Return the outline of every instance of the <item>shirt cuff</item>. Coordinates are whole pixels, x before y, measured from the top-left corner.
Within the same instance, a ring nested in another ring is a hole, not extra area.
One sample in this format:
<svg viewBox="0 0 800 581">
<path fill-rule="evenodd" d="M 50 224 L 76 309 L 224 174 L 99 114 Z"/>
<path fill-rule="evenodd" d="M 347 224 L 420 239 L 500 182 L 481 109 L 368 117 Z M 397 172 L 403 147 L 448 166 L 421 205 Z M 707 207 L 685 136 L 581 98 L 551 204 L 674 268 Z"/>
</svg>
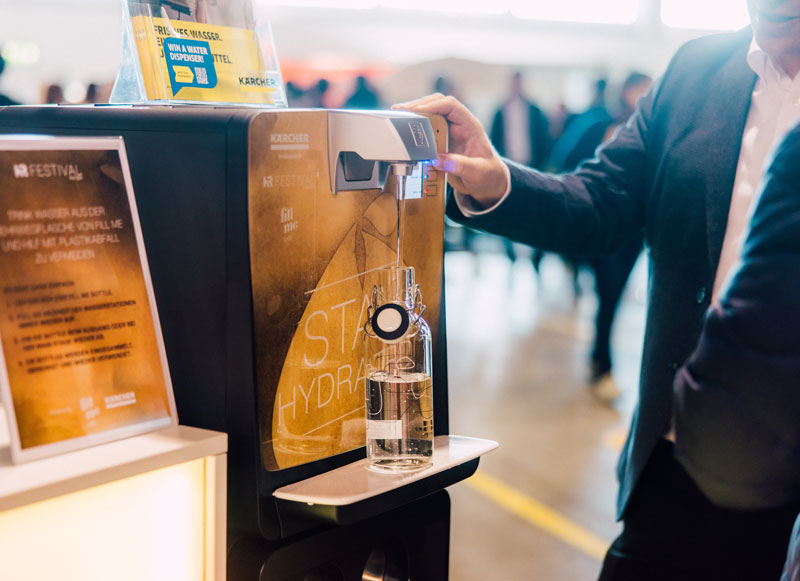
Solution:
<svg viewBox="0 0 800 581">
<path fill-rule="evenodd" d="M 453 192 L 458 208 L 465 217 L 473 217 L 488 214 L 497 208 L 508 196 L 511 190 L 511 181 L 510 170 L 507 164 L 504 163 L 503 166 L 505 171 L 507 182 L 507 187 L 502 197 L 490 207 L 486 209 L 481 208 L 474 200 L 471 196 L 458 193 L 454 188 Z"/>
</svg>

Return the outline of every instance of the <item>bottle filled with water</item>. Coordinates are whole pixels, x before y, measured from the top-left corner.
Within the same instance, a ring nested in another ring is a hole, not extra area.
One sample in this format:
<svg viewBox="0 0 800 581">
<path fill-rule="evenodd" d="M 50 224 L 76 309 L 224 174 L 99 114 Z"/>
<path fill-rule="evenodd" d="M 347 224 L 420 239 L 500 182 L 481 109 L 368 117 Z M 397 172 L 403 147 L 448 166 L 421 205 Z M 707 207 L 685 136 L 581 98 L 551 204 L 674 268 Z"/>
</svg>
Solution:
<svg viewBox="0 0 800 581">
<path fill-rule="evenodd" d="M 368 319 L 365 325 L 365 360 L 367 368 L 366 389 L 367 454 L 370 467 L 378 470 L 401 471 L 422 468 L 430 464 L 433 452 L 433 416 L 432 345 L 430 328 L 422 316 L 424 308 L 419 287 L 416 283 L 413 267 L 393 267 L 379 270 L 379 284 L 373 289 Z"/>
</svg>

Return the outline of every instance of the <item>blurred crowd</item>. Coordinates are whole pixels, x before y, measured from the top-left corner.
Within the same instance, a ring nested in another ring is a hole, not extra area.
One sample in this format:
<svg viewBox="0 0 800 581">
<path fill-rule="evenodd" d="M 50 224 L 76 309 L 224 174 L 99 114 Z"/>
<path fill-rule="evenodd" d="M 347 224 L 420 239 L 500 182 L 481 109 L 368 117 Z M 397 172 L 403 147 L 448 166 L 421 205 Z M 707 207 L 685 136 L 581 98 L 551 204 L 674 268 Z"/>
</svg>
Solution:
<svg viewBox="0 0 800 581">
<path fill-rule="evenodd" d="M 111 90 L 113 83 L 99 83 L 91 82 L 85 85 L 78 83 L 72 83 L 66 88 L 60 84 L 54 83 L 44 86 L 41 91 L 41 104 L 85 104 L 108 103 Z M 0 106 L 23 104 L 0 91 Z M 7 64 L 0 53 L 0 83 Z"/>
</svg>

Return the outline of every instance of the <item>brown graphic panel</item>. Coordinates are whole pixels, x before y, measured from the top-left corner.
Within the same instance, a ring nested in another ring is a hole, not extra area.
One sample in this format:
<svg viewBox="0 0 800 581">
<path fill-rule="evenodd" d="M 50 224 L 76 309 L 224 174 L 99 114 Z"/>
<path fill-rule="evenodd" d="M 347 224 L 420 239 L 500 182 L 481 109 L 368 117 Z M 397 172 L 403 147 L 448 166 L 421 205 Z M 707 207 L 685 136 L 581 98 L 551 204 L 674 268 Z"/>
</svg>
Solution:
<svg viewBox="0 0 800 581">
<path fill-rule="evenodd" d="M 130 208 L 118 150 L 80 151 L 0 151 L 0 332 L 21 450 L 169 417 L 169 397 Z"/>
<path fill-rule="evenodd" d="M 264 465 L 271 470 L 283 469 L 338 454 L 365 445 L 364 403 L 365 395 L 362 354 L 363 328 L 369 294 L 377 281 L 376 269 L 396 263 L 396 204 L 393 194 L 374 190 L 331 193 L 328 170 L 326 111 L 288 111 L 259 115 L 251 127 L 250 194 L 250 235 L 255 323 L 259 417 Z M 441 290 L 444 194 L 435 190 L 419 199 L 406 201 L 405 262 L 415 267 L 427 309 L 425 315 L 436 335 Z"/>
</svg>

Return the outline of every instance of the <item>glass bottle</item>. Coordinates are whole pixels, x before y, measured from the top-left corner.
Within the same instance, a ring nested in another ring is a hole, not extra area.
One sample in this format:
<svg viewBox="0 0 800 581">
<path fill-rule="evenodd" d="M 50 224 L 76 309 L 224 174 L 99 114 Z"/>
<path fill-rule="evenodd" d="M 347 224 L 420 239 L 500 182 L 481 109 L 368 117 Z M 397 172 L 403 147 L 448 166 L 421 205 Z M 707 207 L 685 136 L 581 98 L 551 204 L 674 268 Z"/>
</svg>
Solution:
<svg viewBox="0 0 800 581">
<path fill-rule="evenodd" d="M 421 291 L 416 283 L 413 267 L 387 267 L 378 272 L 379 284 L 374 287 L 365 330 L 367 456 L 370 468 L 393 471 L 412 470 L 430 465 L 433 451 L 433 399 L 431 330 L 422 315 L 425 308 L 422 302 Z"/>
</svg>

